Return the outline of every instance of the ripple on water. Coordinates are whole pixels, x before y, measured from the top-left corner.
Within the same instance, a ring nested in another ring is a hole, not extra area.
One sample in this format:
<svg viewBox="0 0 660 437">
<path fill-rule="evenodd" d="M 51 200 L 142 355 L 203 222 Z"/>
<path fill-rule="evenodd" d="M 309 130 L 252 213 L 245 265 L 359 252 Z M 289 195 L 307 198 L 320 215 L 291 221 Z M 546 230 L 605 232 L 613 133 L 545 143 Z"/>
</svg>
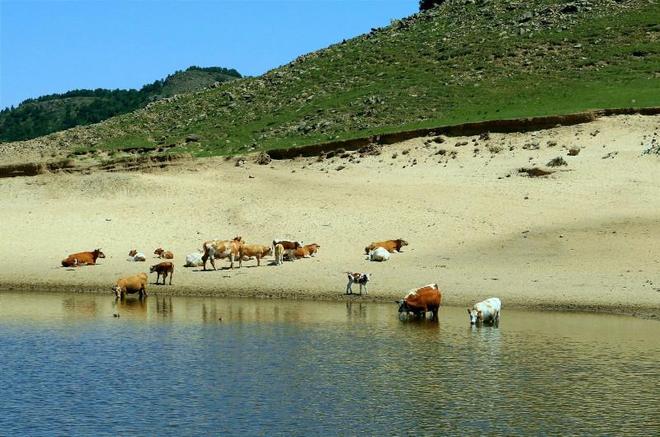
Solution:
<svg viewBox="0 0 660 437">
<path fill-rule="evenodd" d="M 504 311 L 500 328 L 467 326 L 467 318 L 460 309 L 443 308 L 440 322 L 400 322 L 392 306 L 215 299 L 150 298 L 144 303 L 117 304 L 104 296 L 7 294 L 0 294 L 0 385 L 3 394 L 0 409 L 0 434 L 23 435 L 80 434 L 294 434 L 473 434 L 482 433 L 521 434 L 658 434 L 660 333 L 658 322 L 611 316 Z M 123 317 L 111 318 L 115 310 Z"/>
</svg>

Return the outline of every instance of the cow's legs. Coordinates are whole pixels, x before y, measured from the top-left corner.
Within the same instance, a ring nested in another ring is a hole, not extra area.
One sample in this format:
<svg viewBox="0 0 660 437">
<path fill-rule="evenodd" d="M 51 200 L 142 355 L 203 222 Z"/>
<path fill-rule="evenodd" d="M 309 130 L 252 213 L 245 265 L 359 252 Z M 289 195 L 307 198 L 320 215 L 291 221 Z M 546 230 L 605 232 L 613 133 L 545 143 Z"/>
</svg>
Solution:
<svg viewBox="0 0 660 437">
<path fill-rule="evenodd" d="M 350 281 L 347 283 L 346 291 L 346 294 L 352 294 L 352 281 L 348 280 Z"/>
<path fill-rule="evenodd" d="M 169 285 L 173 285 L 172 284 L 173 273 L 175 272 L 171 271 L 170 274 L 170 278 Z"/>
</svg>

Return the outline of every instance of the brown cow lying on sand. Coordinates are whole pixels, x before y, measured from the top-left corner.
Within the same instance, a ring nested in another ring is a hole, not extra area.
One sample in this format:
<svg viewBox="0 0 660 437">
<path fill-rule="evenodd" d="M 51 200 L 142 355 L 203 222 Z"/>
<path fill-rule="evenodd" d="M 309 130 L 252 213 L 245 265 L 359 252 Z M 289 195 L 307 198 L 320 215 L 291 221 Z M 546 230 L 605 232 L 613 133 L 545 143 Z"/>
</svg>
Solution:
<svg viewBox="0 0 660 437">
<path fill-rule="evenodd" d="M 263 245 L 254 244 L 250 245 L 246 244 L 242 244 L 239 249 L 239 268 L 242 267 L 242 261 L 245 259 L 257 258 L 257 266 L 260 266 L 260 260 L 265 257 L 272 253 L 272 247 Z"/>
<path fill-rule="evenodd" d="M 145 273 L 139 273 L 139 274 L 124 278 L 119 279 L 113 289 L 116 298 L 123 299 L 127 293 L 128 294 L 139 293 L 140 298 L 147 296 L 146 286 L 148 279 L 148 275 Z"/>
<path fill-rule="evenodd" d="M 175 258 L 174 257 L 173 253 L 170 251 L 166 251 L 162 248 L 159 248 L 155 250 L 154 253 L 156 255 L 160 258 L 171 259 Z"/>
<path fill-rule="evenodd" d="M 309 251 L 305 246 L 294 249 L 284 249 L 284 260 L 294 261 L 298 259 L 311 257 Z"/>
<path fill-rule="evenodd" d="M 169 273 L 170 277 L 169 285 L 172 285 L 172 281 L 174 270 L 174 266 L 172 262 L 161 262 L 161 263 L 154 265 L 150 267 L 150 273 L 157 272 L 157 277 L 156 284 L 159 285 L 159 279 L 162 274 L 163 278 L 163 285 L 165 285 L 165 281 Z"/>
<path fill-rule="evenodd" d="M 319 251 L 320 247 L 320 245 L 316 243 L 311 243 L 313 244 L 306 245 L 302 247 L 308 252 L 309 256 L 313 256 L 312 257 Z"/>
<path fill-rule="evenodd" d="M 365 254 L 368 255 L 372 251 L 379 247 L 385 248 L 388 252 L 393 253 L 394 251 L 401 252 L 401 248 L 408 245 L 408 242 L 402 239 L 398 239 L 394 240 L 389 240 L 378 242 L 373 242 L 365 248 Z"/>
<path fill-rule="evenodd" d="M 206 261 L 210 260 L 213 269 L 216 270 L 214 259 L 230 258 L 230 268 L 233 269 L 234 261 L 239 259 L 241 246 L 245 244 L 240 235 L 231 240 L 212 240 L 208 241 L 203 244 L 203 251 L 204 253 L 202 257 L 203 263 L 203 270 L 206 270 Z"/>
<path fill-rule="evenodd" d="M 78 267 L 84 265 L 96 265 L 96 260 L 99 258 L 106 258 L 99 248 L 91 252 L 81 252 L 69 255 L 66 259 L 62 260 L 62 266 L 67 267 Z"/>
<path fill-rule="evenodd" d="M 399 304 L 399 313 L 405 313 L 406 315 L 412 312 L 415 316 L 425 318 L 427 312 L 432 312 L 432 319 L 436 321 L 442 296 L 437 284 L 430 284 L 422 287 L 410 290 L 402 300 L 395 302 Z"/>
</svg>

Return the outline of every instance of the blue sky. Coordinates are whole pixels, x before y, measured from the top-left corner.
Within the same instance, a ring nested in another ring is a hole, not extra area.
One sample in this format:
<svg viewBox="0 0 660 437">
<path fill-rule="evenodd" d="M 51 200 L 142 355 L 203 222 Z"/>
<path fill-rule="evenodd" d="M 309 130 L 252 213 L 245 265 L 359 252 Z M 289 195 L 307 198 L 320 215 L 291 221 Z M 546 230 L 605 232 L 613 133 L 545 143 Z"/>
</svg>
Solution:
<svg viewBox="0 0 660 437">
<path fill-rule="evenodd" d="M 79 88 L 136 88 L 191 65 L 229 67 L 247 75 L 258 75 L 272 68 L 285 64 L 300 55 L 388 24 L 392 18 L 401 18 L 417 11 L 418 0 L 219 0 L 215 1 L 97 0 L 0 0 L 0 108 L 15 105 L 27 98 Z"/>
</svg>

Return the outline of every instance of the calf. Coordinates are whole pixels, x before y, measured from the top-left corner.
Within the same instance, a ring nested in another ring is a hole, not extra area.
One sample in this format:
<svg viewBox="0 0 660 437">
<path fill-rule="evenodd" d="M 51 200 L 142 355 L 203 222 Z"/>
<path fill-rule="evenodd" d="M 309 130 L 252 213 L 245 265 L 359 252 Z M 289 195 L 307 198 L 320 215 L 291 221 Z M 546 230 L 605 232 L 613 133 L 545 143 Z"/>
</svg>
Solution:
<svg viewBox="0 0 660 437">
<path fill-rule="evenodd" d="M 249 245 L 245 244 L 240 246 L 239 251 L 239 268 L 242 267 L 243 258 L 249 259 L 253 257 L 257 259 L 257 266 L 260 266 L 260 262 L 261 258 L 267 256 L 271 253 L 272 249 L 271 247 L 263 245 Z"/>
<path fill-rule="evenodd" d="M 89 252 L 81 252 L 69 255 L 66 259 L 62 260 L 62 266 L 67 267 L 78 267 L 84 265 L 96 265 L 96 260 L 99 258 L 105 258 L 104 253 L 99 249 Z"/>
<path fill-rule="evenodd" d="M 275 265 L 279 265 L 283 264 L 284 256 L 284 252 L 285 250 L 282 244 L 276 244 L 274 248 L 275 264 Z"/>
<path fill-rule="evenodd" d="M 129 252 L 128 257 L 129 255 L 128 261 L 137 262 L 142 262 L 146 261 L 146 257 L 145 254 L 134 249 L 130 251 Z"/>
<path fill-rule="evenodd" d="M 159 285 L 159 279 L 162 274 L 163 278 L 163 285 L 165 285 L 165 281 L 169 273 L 170 277 L 169 285 L 172 285 L 172 281 L 174 270 L 174 266 L 172 262 L 161 262 L 161 263 L 154 265 L 150 267 L 150 273 L 157 272 L 157 277 L 156 284 Z"/>
<path fill-rule="evenodd" d="M 158 258 L 173 259 L 174 257 L 173 253 L 170 251 L 166 251 L 162 248 L 159 248 L 154 251 L 154 254 L 158 256 Z"/>
<path fill-rule="evenodd" d="M 379 247 L 385 248 L 388 252 L 393 253 L 394 251 L 401 252 L 401 248 L 408 245 L 408 242 L 402 239 L 397 239 L 395 240 L 389 240 L 377 242 L 372 242 L 369 246 L 365 247 L 365 254 L 369 255 L 368 254 Z"/>
<path fill-rule="evenodd" d="M 380 262 L 389 260 L 391 255 L 390 254 L 387 250 L 381 247 L 379 247 L 374 250 L 370 252 L 369 251 L 368 259 L 371 261 L 376 261 Z"/>
<path fill-rule="evenodd" d="M 145 273 L 140 273 L 136 275 L 119 279 L 113 289 L 116 298 L 123 299 L 127 293 L 128 294 L 139 293 L 140 298 L 141 297 L 147 296 L 146 285 L 149 276 Z"/>
<path fill-rule="evenodd" d="M 436 321 L 442 296 L 437 284 L 430 284 L 425 286 L 411 290 L 406 295 L 402 300 L 395 302 L 399 304 L 399 313 L 412 313 L 418 317 L 425 317 L 427 312 L 432 312 L 432 319 Z"/>
<path fill-rule="evenodd" d="M 365 295 L 368 294 L 367 288 L 367 284 L 370 280 L 372 274 L 368 273 L 361 273 L 357 272 L 353 273 L 351 272 L 347 272 L 348 281 L 345 294 L 353 294 L 352 287 L 352 283 L 359 283 L 359 294 L 362 295 L 362 291 L 364 287 Z"/>
<path fill-rule="evenodd" d="M 469 316 L 471 325 L 486 323 L 493 324 L 499 323 L 499 319 L 501 307 L 501 302 L 499 298 L 493 297 L 477 303 L 473 305 L 472 309 L 467 309 Z"/>
</svg>

